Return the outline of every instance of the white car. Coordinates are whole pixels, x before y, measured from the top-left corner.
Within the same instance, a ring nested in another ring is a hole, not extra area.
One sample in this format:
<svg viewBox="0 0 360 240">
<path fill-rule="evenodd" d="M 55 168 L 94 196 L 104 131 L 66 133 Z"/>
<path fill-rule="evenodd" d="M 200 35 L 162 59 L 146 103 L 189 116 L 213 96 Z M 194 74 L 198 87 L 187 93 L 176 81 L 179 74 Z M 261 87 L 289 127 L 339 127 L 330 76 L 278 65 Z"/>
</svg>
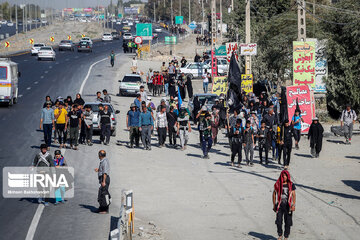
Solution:
<svg viewBox="0 0 360 240">
<path fill-rule="evenodd" d="M 130 26 L 133 26 L 134 25 L 133 22 L 129 21 L 131 22 L 128 22 L 129 27 Z"/>
<path fill-rule="evenodd" d="M 7 23 L 7 21 L 5 20 L 1 20 L 3 21 L 0 21 L 1 24 L 6 25 Z"/>
<path fill-rule="evenodd" d="M 44 43 L 35 43 L 31 49 L 31 55 L 37 55 L 39 50 L 41 49 L 39 48 L 46 46 Z"/>
<path fill-rule="evenodd" d="M 162 30 L 161 28 L 155 28 L 154 31 L 159 33 L 163 31 Z"/>
<path fill-rule="evenodd" d="M 79 19 L 79 22 L 86 23 L 87 22 L 86 19 Z"/>
<path fill-rule="evenodd" d="M 219 72 L 220 70 L 224 72 L 225 73 L 227 73 L 229 68 L 229 64 L 225 58 L 218 58 L 217 61 L 217 67 Z M 211 66 L 211 59 L 207 60 L 204 63 L 210 66 Z"/>
<path fill-rule="evenodd" d="M 102 41 L 112 41 L 113 40 L 113 36 L 109 33 L 104 33 L 102 37 Z"/>
<path fill-rule="evenodd" d="M 47 20 L 41 20 L 42 25 L 43 24 L 47 24 Z"/>
<path fill-rule="evenodd" d="M 10 27 L 14 26 L 14 23 L 13 22 L 9 22 L 8 21 L 7 26 Z"/>
<path fill-rule="evenodd" d="M 92 40 L 88 37 L 84 37 L 79 41 L 86 41 L 90 43 L 91 44 L 93 44 Z"/>
<path fill-rule="evenodd" d="M 121 21 L 116 21 L 116 25 L 121 25 Z"/>
<path fill-rule="evenodd" d="M 179 74 L 184 73 L 185 73 L 185 75 L 190 77 L 191 78 L 199 78 L 202 76 L 206 69 L 209 74 L 211 71 L 211 66 L 207 64 L 196 62 L 192 62 L 194 63 L 189 63 L 184 67 L 179 69 Z M 219 69 L 218 68 L 218 73 L 221 74 L 225 73 L 222 71 L 224 70 Z"/>
<path fill-rule="evenodd" d="M 117 20 L 116 19 L 112 19 L 111 22 L 116 23 Z"/>
<path fill-rule="evenodd" d="M 55 52 L 51 46 L 44 46 L 43 48 L 42 46 L 38 52 L 38 61 L 42 60 L 43 59 L 52 59 L 50 60 L 55 61 L 56 57 L 56 53 Z"/>
<path fill-rule="evenodd" d="M 123 40 L 132 40 L 133 38 L 131 33 L 124 33 L 123 38 Z"/>
</svg>

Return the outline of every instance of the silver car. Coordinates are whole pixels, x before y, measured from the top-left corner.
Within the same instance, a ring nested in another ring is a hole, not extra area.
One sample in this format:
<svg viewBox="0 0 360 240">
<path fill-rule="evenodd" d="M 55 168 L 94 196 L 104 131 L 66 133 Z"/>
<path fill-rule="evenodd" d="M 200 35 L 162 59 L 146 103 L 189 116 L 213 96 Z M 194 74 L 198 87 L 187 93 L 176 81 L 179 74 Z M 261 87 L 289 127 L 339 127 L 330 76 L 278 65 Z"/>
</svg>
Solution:
<svg viewBox="0 0 360 240">
<path fill-rule="evenodd" d="M 126 74 L 123 78 L 122 80 L 119 80 L 120 84 L 119 89 L 119 95 L 136 95 L 139 91 L 140 93 L 140 86 L 144 83 L 140 75 L 134 74 Z"/>
<path fill-rule="evenodd" d="M 114 110 L 113 106 L 109 103 L 93 102 L 86 102 L 85 105 L 86 107 L 87 105 L 91 106 L 91 110 L 92 110 L 94 115 L 93 120 L 93 131 L 96 132 L 100 132 L 99 124 L 99 106 L 100 104 L 109 106 L 108 109 L 110 111 L 111 115 L 110 122 L 111 120 L 111 132 L 112 136 L 116 136 L 116 127 L 117 123 L 115 115 L 116 114 L 120 113 L 120 111 L 118 110 Z"/>
<path fill-rule="evenodd" d="M 67 50 L 74 51 L 75 49 L 75 44 L 70 40 L 62 40 L 59 44 L 59 51 Z"/>
</svg>

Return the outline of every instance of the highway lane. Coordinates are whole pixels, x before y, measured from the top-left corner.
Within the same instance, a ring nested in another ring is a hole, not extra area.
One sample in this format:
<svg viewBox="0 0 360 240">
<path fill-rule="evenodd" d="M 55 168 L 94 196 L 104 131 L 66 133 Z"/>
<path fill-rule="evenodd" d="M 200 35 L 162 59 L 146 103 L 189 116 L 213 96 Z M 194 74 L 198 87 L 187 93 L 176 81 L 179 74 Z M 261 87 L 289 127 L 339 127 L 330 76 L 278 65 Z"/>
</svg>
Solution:
<svg viewBox="0 0 360 240">
<path fill-rule="evenodd" d="M 9 166 L 29 166 L 36 153 L 43 137 L 42 132 L 36 130 L 39 126 L 39 116 L 41 107 L 44 101 L 45 96 L 49 94 L 53 98 L 60 96 L 66 97 L 68 95 L 74 97 L 80 87 L 82 81 L 86 75 L 91 64 L 107 56 L 113 49 L 117 54 L 122 52 L 121 45 L 122 41 L 116 40 L 111 42 L 98 42 L 94 43 L 93 53 L 61 52 L 57 52 L 57 58 L 55 62 L 47 61 L 38 61 L 33 57 L 28 54 L 15 57 L 11 59 L 19 64 L 19 70 L 22 74 L 19 85 L 19 103 L 10 108 L 4 107 L 0 107 L 0 130 L 1 134 L 0 143 L 0 167 Z M 24 239 L 33 216 L 38 205 L 33 203 L 33 199 L 3 199 L 1 196 L 0 203 L 2 210 L 0 213 L 0 230 L 3 239 Z M 118 59 L 122 58 L 123 54 L 117 58 Z M 55 212 L 57 215 L 62 213 Z M 2 170 L 0 176 L 2 179 Z"/>
</svg>

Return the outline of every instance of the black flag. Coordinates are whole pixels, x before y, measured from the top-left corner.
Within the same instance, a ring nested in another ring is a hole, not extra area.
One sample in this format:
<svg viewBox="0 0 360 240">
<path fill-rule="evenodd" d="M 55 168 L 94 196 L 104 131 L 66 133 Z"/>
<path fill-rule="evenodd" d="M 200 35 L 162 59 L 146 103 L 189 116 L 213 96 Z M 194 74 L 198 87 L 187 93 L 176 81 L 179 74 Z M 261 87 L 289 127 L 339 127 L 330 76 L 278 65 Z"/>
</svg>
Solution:
<svg viewBox="0 0 360 240">
<path fill-rule="evenodd" d="M 230 61 L 228 78 L 229 86 L 228 92 L 227 96 L 228 104 L 232 110 L 239 109 L 241 106 L 241 74 L 240 69 L 236 60 L 235 55 L 233 52 Z"/>
<path fill-rule="evenodd" d="M 284 121 L 288 119 L 288 107 L 286 93 L 286 87 L 281 87 L 281 91 L 280 108 L 280 122 L 281 124 L 285 122 Z"/>
</svg>

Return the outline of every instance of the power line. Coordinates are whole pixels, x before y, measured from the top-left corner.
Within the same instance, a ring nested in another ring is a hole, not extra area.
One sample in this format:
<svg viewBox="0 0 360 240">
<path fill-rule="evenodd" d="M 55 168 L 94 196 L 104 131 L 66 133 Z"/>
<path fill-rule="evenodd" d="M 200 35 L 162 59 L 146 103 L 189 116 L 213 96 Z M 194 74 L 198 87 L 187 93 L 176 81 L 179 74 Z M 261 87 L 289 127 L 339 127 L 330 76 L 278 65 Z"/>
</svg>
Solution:
<svg viewBox="0 0 360 240">
<path fill-rule="evenodd" d="M 305 1 L 306 4 L 310 4 L 311 5 L 320 7 L 330 9 L 336 11 L 343 12 L 352 13 L 350 14 L 360 15 L 360 12 L 356 11 L 353 11 L 345 9 L 338 8 L 325 5 L 312 3 L 313 2 L 307 2 Z"/>
<path fill-rule="evenodd" d="M 315 15 L 313 13 L 302 6 L 300 5 L 301 8 L 315 18 L 319 20 L 330 24 L 341 25 L 342 25 L 342 26 L 355 24 L 359 22 L 359 20 L 353 21 L 355 22 L 346 23 L 342 23 L 326 20 Z"/>
<path fill-rule="evenodd" d="M 268 16 L 264 15 L 258 11 L 259 10 L 252 5 L 254 4 L 251 4 L 251 8 L 259 15 L 263 17 L 269 19 L 267 20 L 274 19 L 280 17 L 284 16 L 282 15 L 289 12 L 296 4 L 297 3 L 293 4 L 290 8 L 289 6 L 289 9 L 279 14 L 275 14 L 272 16 Z"/>
</svg>

